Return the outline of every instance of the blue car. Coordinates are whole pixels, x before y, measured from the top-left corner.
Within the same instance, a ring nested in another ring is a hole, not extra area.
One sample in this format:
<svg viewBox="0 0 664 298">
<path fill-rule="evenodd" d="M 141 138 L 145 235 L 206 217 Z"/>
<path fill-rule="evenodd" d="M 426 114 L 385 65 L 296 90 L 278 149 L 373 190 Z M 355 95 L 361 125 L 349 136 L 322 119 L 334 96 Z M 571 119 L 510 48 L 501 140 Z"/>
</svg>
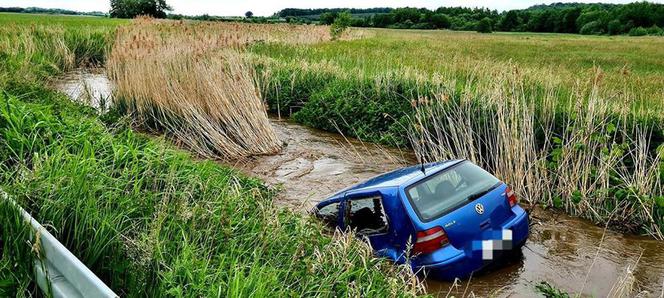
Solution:
<svg viewBox="0 0 664 298">
<path fill-rule="evenodd" d="M 449 280 L 466 277 L 472 273 L 484 268 L 507 254 L 520 251 L 529 234 L 528 214 L 519 205 L 515 195 L 506 184 L 468 160 L 452 160 L 402 168 L 376 177 L 341 191 L 318 204 L 314 210 L 316 215 L 332 227 L 355 230 L 357 234 L 368 241 L 379 256 L 387 257 L 398 263 L 410 262 L 414 270 L 438 279 Z"/>
</svg>

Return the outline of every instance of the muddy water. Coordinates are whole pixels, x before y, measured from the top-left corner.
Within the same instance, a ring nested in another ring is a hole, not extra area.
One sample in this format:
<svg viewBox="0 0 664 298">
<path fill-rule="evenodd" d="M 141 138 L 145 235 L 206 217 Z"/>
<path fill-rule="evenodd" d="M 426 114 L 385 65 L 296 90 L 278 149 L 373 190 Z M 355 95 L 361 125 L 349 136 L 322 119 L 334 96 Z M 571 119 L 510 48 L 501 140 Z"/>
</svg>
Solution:
<svg viewBox="0 0 664 298">
<path fill-rule="evenodd" d="M 111 83 L 102 69 L 80 69 L 68 73 L 55 81 L 55 87 L 59 90 L 66 94 L 73 100 L 93 107 L 96 109 L 103 111 L 107 110 L 110 104 L 112 92 Z"/>
<path fill-rule="evenodd" d="M 535 295 L 535 285 L 542 281 L 547 281 L 554 286 L 572 293 L 581 293 L 585 296 L 606 297 L 620 280 L 631 275 L 635 280 L 633 296 L 639 293 L 647 297 L 661 297 L 664 284 L 664 247 L 662 242 L 643 237 L 627 236 L 602 229 L 591 223 L 551 211 L 545 211 L 535 207 L 531 213 L 531 234 L 522 252 L 523 256 L 496 270 L 471 279 L 467 292 L 473 291 L 476 295 L 483 296 L 493 295 L 497 296 L 524 297 Z M 450 289 L 450 283 L 428 281 L 428 287 L 431 291 L 446 294 Z M 457 295 L 462 294 L 468 281 L 463 281 L 456 289 Z"/>
<path fill-rule="evenodd" d="M 634 278 L 632 296 L 662 297 L 664 285 L 664 243 L 644 237 L 626 236 L 603 229 L 591 223 L 548 210 L 534 208 L 531 213 L 531 234 L 520 256 L 494 270 L 455 284 L 430 280 L 425 280 L 429 292 L 437 296 L 453 295 L 458 297 L 473 294 L 477 296 L 491 296 L 530 297 L 536 295 L 535 286 L 543 280 L 558 288 L 585 296 L 602 297 L 607 296 L 618 282 L 627 278 Z M 412 154 L 363 143 L 334 134 L 310 129 L 290 122 L 270 119 L 285 146 L 279 154 L 269 156 L 261 156 L 237 162 L 232 165 L 251 175 L 257 176 L 272 185 L 278 185 L 283 189 L 277 203 L 287 208 L 304 211 L 334 192 L 386 171 L 415 162 Z M 109 97 L 111 88 L 103 73 L 73 72 L 55 85 L 75 100 L 88 102 L 97 107 L 103 106 Z M 82 99 L 78 96 L 86 94 L 100 94 L 96 106 L 94 100 Z"/>
<path fill-rule="evenodd" d="M 414 161 L 412 154 L 393 149 L 385 148 L 351 139 L 347 139 L 340 135 L 310 129 L 288 121 L 271 118 L 270 120 L 284 146 L 279 154 L 268 156 L 261 156 L 238 162 L 232 165 L 251 175 L 258 176 L 267 183 L 282 188 L 277 204 L 302 211 L 309 210 L 316 203 L 344 188 L 385 172 L 396 169 Z"/>
</svg>

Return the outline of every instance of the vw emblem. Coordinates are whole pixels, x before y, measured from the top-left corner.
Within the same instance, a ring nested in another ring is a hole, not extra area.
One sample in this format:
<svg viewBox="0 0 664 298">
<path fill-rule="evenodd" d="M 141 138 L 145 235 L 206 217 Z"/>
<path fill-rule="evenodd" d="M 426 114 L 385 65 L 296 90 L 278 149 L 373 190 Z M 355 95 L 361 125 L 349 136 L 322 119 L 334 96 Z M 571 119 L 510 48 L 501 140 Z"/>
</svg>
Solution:
<svg viewBox="0 0 664 298">
<path fill-rule="evenodd" d="M 475 210 L 478 214 L 482 215 L 484 212 L 484 206 L 480 203 L 479 203 L 475 205 Z"/>
</svg>

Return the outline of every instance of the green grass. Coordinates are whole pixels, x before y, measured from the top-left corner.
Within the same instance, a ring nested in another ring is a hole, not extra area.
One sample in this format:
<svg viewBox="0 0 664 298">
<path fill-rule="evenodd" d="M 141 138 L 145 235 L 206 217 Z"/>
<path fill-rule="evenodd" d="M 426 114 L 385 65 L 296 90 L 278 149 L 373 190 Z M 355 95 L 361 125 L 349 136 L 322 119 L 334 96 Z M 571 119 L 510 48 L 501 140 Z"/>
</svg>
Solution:
<svg viewBox="0 0 664 298">
<path fill-rule="evenodd" d="M 406 145 L 407 118 L 412 115 L 412 101 L 424 97 L 430 98 L 439 93 L 452 93 L 455 98 L 463 95 L 469 82 L 475 86 L 491 84 L 497 72 L 510 71 L 526 82 L 533 99 L 537 102 L 544 93 L 553 90 L 558 98 L 555 112 L 564 112 L 573 94 L 594 84 L 606 103 L 619 112 L 628 107 L 631 117 L 654 126 L 654 148 L 664 140 L 664 95 L 661 90 L 664 84 L 664 41 L 661 37 L 589 36 L 562 34 L 502 33 L 488 34 L 447 31 L 370 29 L 368 38 L 311 45 L 257 44 L 250 48 L 262 80 L 263 91 L 271 110 L 287 114 L 292 110 L 296 111 L 294 119 L 304 124 L 330 131 L 337 131 L 371 141 L 400 146 Z"/>
<path fill-rule="evenodd" d="M 112 39 L 115 21 L 99 18 L 75 17 L 47 17 L 35 19 L 37 25 L 29 27 L 31 20 L 22 15 L 2 14 L 0 21 L 7 24 L 0 34 L 0 55 L 5 63 L 0 70 L 0 186 L 40 222 L 120 296 L 230 297 L 299 296 L 409 296 L 415 293 L 415 285 L 407 270 L 373 256 L 368 246 L 350 236 L 329 236 L 318 222 L 306 216 L 272 206 L 273 192 L 256 179 L 249 178 L 235 170 L 211 161 L 201 161 L 174 147 L 162 138 L 153 138 L 134 132 L 126 119 L 109 114 L 99 117 L 94 110 L 73 103 L 64 95 L 49 89 L 49 79 L 67 70 L 90 63 L 101 63 Z M 12 206 L 3 202 L 0 206 L 3 222 L 0 233 L 0 296 L 34 296 L 38 291 L 32 276 L 32 247 L 28 240 L 31 233 Z"/>
<path fill-rule="evenodd" d="M 13 93 L 19 94 L 25 92 L 29 93 L 32 88 L 44 85 L 51 78 L 66 71 L 82 66 L 103 64 L 109 43 L 113 39 L 115 27 L 128 21 L 93 17 L 65 16 L 35 16 L 20 14 L 0 13 L 0 58 L 3 62 L 0 66 L 0 87 Z"/>
<path fill-rule="evenodd" d="M 473 72 L 476 65 L 510 63 L 533 80 L 542 84 L 553 83 L 561 88 L 573 88 L 577 81 L 586 81 L 593 73 L 595 66 L 603 70 L 604 90 L 614 93 L 629 92 L 633 99 L 633 109 L 638 110 L 645 106 L 649 109 L 664 109 L 664 96 L 661 91 L 664 81 L 664 39 L 657 37 L 643 37 L 637 38 L 621 36 L 610 37 L 563 34 L 500 33 L 482 34 L 467 32 L 408 30 L 372 29 L 373 37 L 341 42 L 332 42 L 309 46 L 295 46 L 271 44 L 263 44 L 253 47 L 253 52 L 282 61 L 317 63 L 325 62 L 339 68 L 339 72 L 359 73 L 371 77 L 387 73 L 410 71 L 428 77 L 438 73 L 451 73 L 460 79 Z"/>
<path fill-rule="evenodd" d="M 89 16 L 60 15 L 40 14 L 10 13 L 0 13 L 0 24 L 7 25 L 7 24 L 30 25 L 55 25 L 69 27 L 80 27 L 84 26 L 101 27 L 109 27 L 109 28 L 128 23 L 129 21 L 125 19 L 116 19 L 103 17 Z"/>
<path fill-rule="evenodd" d="M 42 101 L 50 96 L 51 103 L 28 103 L 13 97 L 0 97 L 0 130 L 5 139 L 0 146 L 3 187 L 41 223 L 54 227 L 52 233 L 121 296 L 209 296 L 324 295 L 333 294 L 390 295 L 398 292 L 398 282 L 384 274 L 392 266 L 371 256 L 368 249 L 353 241 L 346 246 L 339 246 L 323 233 L 320 225 L 300 215 L 273 207 L 269 191 L 258 181 L 210 161 L 194 161 L 190 155 L 171 148 L 162 140 L 153 140 L 135 133 L 120 123 L 109 129 L 89 110 L 68 104 L 65 97 L 45 92 L 38 94 Z M 13 244 L 12 251 L 3 251 L 3 263 L 11 264 L 31 248 L 15 235 L 3 235 L 3 243 Z M 24 278 L 4 279 L 19 293 L 27 290 Z M 8 266 L 1 269 L 5 276 L 10 273 Z M 24 253 L 17 257 L 14 253 L 17 248 Z M 352 282 L 359 286 L 352 289 Z"/>
<path fill-rule="evenodd" d="M 149 137 L 132 131 L 128 120 L 112 114 L 98 116 L 94 110 L 71 103 L 64 95 L 49 89 L 49 79 L 75 67 L 103 63 L 117 25 L 125 22 L 93 17 L 38 17 L 0 13 L 0 59 L 0 115 L 0 185 L 41 222 L 112 288 L 123 296 L 406 296 L 413 294 L 416 286 L 402 269 L 372 256 L 369 248 L 349 236 L 329 237 L 318 223 L 304 216 L 272 206 L 274 193 L 260 182 L 212 161 L 199 161 L 160 138 Z M 335 122 L 344 132 L 373 141 L 407 146 L 413 105 L 421 105 L 423 96 L 447 95 L 451 104 L 469 96 L 490 97 L 495 73 L 515 72 L 517 86 L 526 86 L 517 94 L 537 103 L 551 90 L 562 106 L 580 86 L 585 93 L 596 72 L 590 73 L 593 59 L 604 69 L 600 92 L 608 105 L 616 105 L 630 95 L 628 123 L 634 126 L 660 123 L 662 94 L 661 42 L 658 38 L 584 37 L 571 35 L 495 34 L 375 30 L 372 38 L 304 46 L 257 44 L 250 49 L 271 109 L 287 112 L 289 103 L 303 102 L 305 106 L 294 115 L 295 119 L 310 126 L 336 131 Z M 0 214 L 5 220 L 0 230 L 0 296 L 32 296 L 37 290 L 32 279 L 30 233 L 10 205 L 0 204 Z M 614 179 L 616 200 L 631 200 L 630 206 L 642 206 L 645 199 L 658 219 L 664 212 L 660 198 L 642 196 Z M 662 142 L 661 126 L 655 126 L 651 154 Z M 563 121 L 554 123 L 557 134 L 568 128 Z M 606 136 L 590 136 L 618 142 L 616 150 L 630 140 L 612 140 Z M 555 169 L 558 150 L 545 163 Z M 576 118 L 573 114 L 561 114 L 559 120 Z M 490 111 L 470 112 L 474 115 L 491 115 Z M 476 126 L 491 118 L 473 119 Z M 572 204 L 578 198 L 570 197 L 563 203 Z M 538 107 L 537 113 L 552 112 Z"/>
<path fill-rule="evenodd" d="M 535 286 L 536 290 L 545 297 L 548 298 L 569 298 L 570 296 L 569 294 L 555 287 L 544 281 L 541 282 Z"/>
</svg>

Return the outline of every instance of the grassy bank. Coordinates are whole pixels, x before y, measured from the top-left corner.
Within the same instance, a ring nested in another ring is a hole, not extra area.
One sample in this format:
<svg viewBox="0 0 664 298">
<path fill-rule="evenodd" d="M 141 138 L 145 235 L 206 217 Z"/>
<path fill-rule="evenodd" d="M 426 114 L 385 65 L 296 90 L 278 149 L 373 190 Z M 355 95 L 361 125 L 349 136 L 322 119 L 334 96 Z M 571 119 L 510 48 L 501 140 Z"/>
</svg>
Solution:
<svg viewBox="0 0 664 298">
<path fill-rule="evenodd" d="M 298 46 L 278 44 L 262 44 L 251 47 L 253 62 L 258 72 L 262 90 L 272 111 L 292 117 L 303 124 L 331 131 L 338 131 L 366 140 L 404 147 L 414 147 L 417 154 L 428 160 L 462 157 L 472 159 L 518 188 L 519 195 L 530 202 L 565 209 L 568 213 L 585 217 L 599 223 L 607 222 L 624 231 L 649 234 L 661 239 L 664 226 L 664 164 L 662 160 L 664 137 L 664 96 L 661 88 L 664 84 L 661 47 L 664 40 L 656 38 L 599 37 L 547 34 L 507 34 L 485 35 L 470 33 L 375 30 L 372 37 L 345 42 Z"/>
<path fill-rule="evenodd" d="M 402 117 L 409 112 L 410 101 L 445 91 L 463 92 L 469 78 L 490 82 L 496 71 L 512 71 L 519 75 L 524 81 L 540 90 L 550 87 L 555 88 L 560 102 L 567 102 L 571 93 L 601 73 L 599 90 L 605 103 L 620 113 L 628 109 L 631 114 L 645 121 L 662 123 L 664 68 L 662 60 L 664 40 L 656 37 L 633 38 L 625 37 L 594 37 L 560 34 L 481 34 L 443 31 L 391 30 L 371 30 L 373 37 L 341 42 L 299 46 L 280 44 L 261 44 L 253 46 L 251 50 L 255 53 L 264 94 L 272 110 L 287 114 L 292 110 L 300 112 L 294 115 L 299 121 L 328 129 L 330 120 L 336 122 L 344 133 L 354 134 L 373 141 L 400 144 L 400 140 L 382 139 L 384 134 L 400 133 L 397 139 L 404 139 L 406 129 L 392 124 L 405 121 Z M 363 120 L 344 124 L 359 117 Z M 533 93 L 534 99 L 541 96 Z"/>
<path fill-rule="evenodd" d="M 95 110 L 72 103 L 65 96 L 48 88 L 48 81 L 55 75 L 74 67 L 103 61 L 114 31 L 106 19 L 72 17 L 63 23 L 54 20 L 46 26 L 6 20 L 15 16 L 0 15 L 1 21 L 15 30 L 4 30 L 0 36 L 0 54 L 7 63 L 0 74 L 0 185 L 107 284 L 122 296 L 348 296 L 410 296 L 421 290 L 421 286 L 406 267 L 396 267 L 373 256 L 369 247 L 347 235 L 327 236 L 320 225 L 301 215 L 274 207 L 272 201 L 273 193 L 258 181 L 211 161 L 199 161 L 160 138 L 150 138 L 132 131 L 129 118 L 98 116 Z M 0 296 L 33 296 L 37 291 L 32 276 L 31 261 L 34 253 L 28 239 L 29 232 L 12 207 L 3 203 L 0 212 L 4 218 L 0 236 Z M 17 50 L 9 46 L 17 42 L 20 46 Z"/>
<path fill-rule="evenodd" d="M 331 239 L 323 234 L 320 226 L 299 215 L 272 207 L 270 194 L 258 180 L 246 178 L 235 171 L 208 161 L 195 162 L 190 155 L 173 149 L 163 141 L 155 141 L 134 133 L 125 125 L 117 124 L 110 128 L 98 120 L 90 110 L 66 103 L 66 97 L 45 92 L 38 95 L 43 104 L 31 104 L 13 97 L 2 96 L 0 128 L 5 139 L 1 147 L 4 188 L 39 221 L 54 227 L 53 234 L 110 286 L 124 296 L 150 296 L 173 295 L 200 296 L 331 295 L 395 295 L 400 293 L 404 282 L 390 265 L 372 256 L 369 247 L 351 239 Z M 30 269 L 21 266 L 22 274 L 18 276 L 9 265 L 24 263 L 31 247 L 15 234 L 3 234 L 3 276 L 18 293 L 24 293 Z"/>
</svg>

